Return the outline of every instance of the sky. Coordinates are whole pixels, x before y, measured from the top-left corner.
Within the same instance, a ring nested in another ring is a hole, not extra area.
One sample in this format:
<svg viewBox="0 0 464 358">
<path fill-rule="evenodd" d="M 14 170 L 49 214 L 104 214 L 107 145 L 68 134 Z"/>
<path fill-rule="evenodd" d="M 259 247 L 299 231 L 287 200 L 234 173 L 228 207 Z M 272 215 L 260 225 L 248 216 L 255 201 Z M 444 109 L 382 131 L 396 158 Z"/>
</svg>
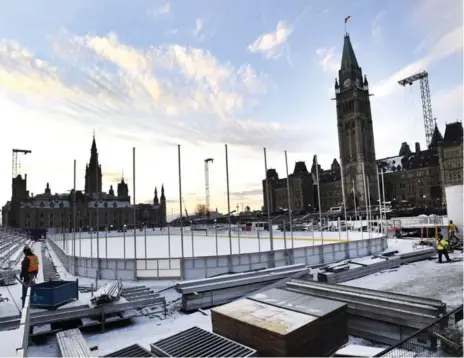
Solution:
<svg viewBox="0 0 464 358">
<path fill-rule="evenodd" d="M 309 169 L 314 154 L 325 169 L 339 154 L 333 86 L 340 64 L 345 27 L 344 18 L 351 15 L 347 27 L 358 61 L 369 81 L 377 158 L 397 155 L 402 142 L 425 144 L 419 83 L 404 89 L 396 81 L 424 70 L 429 72 L 433 112 L 442 131 L 447 123 L 463 119 L 463 6 L 461 0 L 349 0 L 345 1 L 331 0 L 171 0 L 66 0 L 0 0 L 0 202 L 2 206 L 11 196 L 12 148 L 27 149 L 33 153 L 20 157 L 21 173 L 28 173 L 28 190 L 35 194 L 43 193 L 47 181 L 53 193 L 63 193 L 73 188 L 73 160 L 77 163 L 77 189 L 84 189 L 85 164 L 89 161 L 92 137 L 95 133 L 103 175 L 103 190 L 107 190 L 124 176 L 132 196 L 133 182 L 132 148 L 136 147 L 136 202 L 151 202 L 155 188 L 164 184 L 169 215 L 179 213 L 178 144 L 181 150 L 182 193 L 187 209 L 193 213 L 197 204 L 205 202 L 204 158 L 213 158 L 210 168 L 211 208 L 227 212 L 225 143 L 228 147 L 231 210 L 244 205 L 258 210 L 262 205 L 262 181 L 265 171 L 263 148 L 267 148 L 267 165 L 284 177 L 286 172 L 284 151 L 288 151 L 288 166 L 291 173 L 296 161 L 305 161 Z"/>
</svg>

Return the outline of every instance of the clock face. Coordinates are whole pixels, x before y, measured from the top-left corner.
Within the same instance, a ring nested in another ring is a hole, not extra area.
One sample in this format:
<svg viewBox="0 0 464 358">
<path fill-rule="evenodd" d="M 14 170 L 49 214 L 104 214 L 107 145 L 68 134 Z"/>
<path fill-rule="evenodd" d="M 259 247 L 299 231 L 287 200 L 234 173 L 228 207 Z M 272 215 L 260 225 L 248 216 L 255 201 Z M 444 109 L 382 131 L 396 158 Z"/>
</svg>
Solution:
<svg viewBox="0 0 464 358">
<path fill-rule="evenodd" d="M 346 79 L 344 82 L 344 87 L 346 88 L 350 87 L 351 83 L 351 79 Z"/>
</svg>

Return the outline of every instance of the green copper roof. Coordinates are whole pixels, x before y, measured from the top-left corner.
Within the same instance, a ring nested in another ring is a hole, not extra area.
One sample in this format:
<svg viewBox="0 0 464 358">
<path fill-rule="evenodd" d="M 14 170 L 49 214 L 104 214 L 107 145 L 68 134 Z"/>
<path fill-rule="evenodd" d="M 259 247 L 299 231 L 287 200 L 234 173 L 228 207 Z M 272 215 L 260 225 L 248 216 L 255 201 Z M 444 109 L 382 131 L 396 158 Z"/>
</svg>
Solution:
<svg viewBox="0 0 464 358">
<path fill-rule="evenodd" d="M 345 35 L 344 39 L 344 43 L 342 55 L 341 66 L 341 70 L 346 70 L 355 68 L 359 68 L 359 66 L 352 46 L 349 35 Z"/>
</svg>

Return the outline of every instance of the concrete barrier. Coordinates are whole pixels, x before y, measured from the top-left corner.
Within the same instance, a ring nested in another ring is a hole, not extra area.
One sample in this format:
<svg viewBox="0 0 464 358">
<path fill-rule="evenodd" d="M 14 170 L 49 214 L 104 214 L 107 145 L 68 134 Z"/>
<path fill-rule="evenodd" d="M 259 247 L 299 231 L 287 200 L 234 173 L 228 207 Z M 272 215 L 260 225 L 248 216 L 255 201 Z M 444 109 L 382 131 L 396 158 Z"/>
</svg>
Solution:
<svg viewBox="0 0 464 358">
<path fill-rule="evenodd" d="M 279 267 L 294 264 L 304 264 L 310 266 L 325 264 L 347 259 L 352 259 L 375 254 L 385 250 L 388 246 L 386 236 L 362 240 L 312 246 L 283 250 L 227 255 L 178 258 L 127 259 L 74 257 L 65 253 L 51 238 L 48 242 L 68 272 L 77 276 L 94 278 L 98 275 L 99 279 L 114 280 L 118 279 L 129 280 L 159 279 L 163 280 L 167 279 L 188 280 L 204 278 L 231 272 L 235 273 L 265 268 Z"/>
</svg>

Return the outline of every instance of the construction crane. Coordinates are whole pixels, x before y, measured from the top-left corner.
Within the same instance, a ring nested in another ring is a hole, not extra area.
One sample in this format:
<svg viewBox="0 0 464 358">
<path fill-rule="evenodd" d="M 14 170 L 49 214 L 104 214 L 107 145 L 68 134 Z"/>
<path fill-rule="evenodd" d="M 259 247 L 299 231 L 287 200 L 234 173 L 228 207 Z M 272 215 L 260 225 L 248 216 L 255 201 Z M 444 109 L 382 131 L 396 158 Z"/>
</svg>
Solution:
<svg viewBox="0 0 464 358">
<path fill-rule="evenodd" d="M 209 180 L 209 165 L 210 161 L 212 163 L 214 162 L 213 158 L 208 158 L 204 160 L 204 164 L 205 182 L 205 201 L 207 213 L 211 212 L 210 211 L 210 199 Z"/>
<path fill-rule="evenodd" d="M 436 123 L 436 120 L 433 116 L 432 111 L 432 107 L 428 76 L 428 72 L 424 71 L 399 81 L 398 82 L 401 86 L 412 85 L 416 81 L 420 80 L 420 85 L 422 106 L 423 112 L 425 132 L 427 146 L 430 145 Z"/>
<path fill-rule="evenodd" d="M 19 173 L 20 175 L 21 163 L 19 160 L 19 155 L 26 155 L 33 152 L 30 150 L 16 149 L 12 149 L 12 178 L 16 178 Z"/>
</svg>

